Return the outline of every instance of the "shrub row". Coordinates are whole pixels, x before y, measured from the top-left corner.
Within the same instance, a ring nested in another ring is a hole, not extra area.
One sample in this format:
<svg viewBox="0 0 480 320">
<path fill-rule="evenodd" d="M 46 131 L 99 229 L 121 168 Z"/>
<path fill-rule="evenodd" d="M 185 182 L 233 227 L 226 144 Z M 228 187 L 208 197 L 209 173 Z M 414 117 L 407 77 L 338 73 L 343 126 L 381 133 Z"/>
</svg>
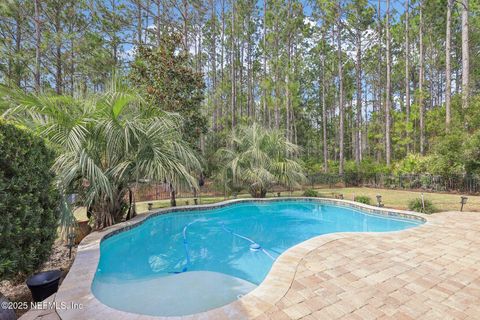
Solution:
<svg viewBox="0 0 480 320">
<path fill-rule="evenodd" d="M 56 237 L 58 214 L 58 202 L 59 196 L 54 185 L 54 174 L 50 171 L 54 160 L 54 153 L 45 144 L 43 140 L 26 130 L 0 120 L 0 261 L 0 280 L 12 277 L 19 274 L 26 274 L 30 273 L 40 266 L 50 254 L 52 245 Z"/>
</svg>

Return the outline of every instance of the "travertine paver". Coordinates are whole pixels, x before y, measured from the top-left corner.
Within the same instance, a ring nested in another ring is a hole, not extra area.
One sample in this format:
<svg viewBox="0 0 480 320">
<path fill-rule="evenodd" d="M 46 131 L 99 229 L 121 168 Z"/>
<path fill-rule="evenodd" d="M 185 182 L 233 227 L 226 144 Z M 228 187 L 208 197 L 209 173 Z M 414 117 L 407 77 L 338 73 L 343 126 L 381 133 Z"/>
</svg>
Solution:
<svg viewBox="0 0 480 320">
<path fill-rule="evenodd" d="M 44 307 L 37 309 L 32 309 L 21 317 L 22 320 L 60 320 L 60 318 L 56 312 L 54 307 L 49 306 L 47 305 L 53 302 L 55 298 L 55 294 L 54 294 L 43 301 L 40 305 L 40 306 L 44 306 Z"/>
<path fill-rule="evenodd" d="M 270 309 L 255 319 L 480 319 L 480 216 L 476 213 L 449 212 L 436 214 L 428 217 L 429 223 L 420 227 L 398 232 L 378 234 L 350 234 L 343 238 L 328 242 L 307 254 L 298 265 L 292 284 L 285 296 Z"/>
<path fill-rule="evenodd" d="M 267 277 L 260 286 L 242 298 L 226 306 L 191 316 L 165 318 L 135 315 L 110 308 L 98 301 L 89 289 L 99 259 L 99 243 L 102 236 L 121 226 L 117 226 L 103 232 L 93 234 L 84 241 L 79 249 L 75 263 L 56 296 L 55 301 L 82 303 L 86 307 L 82 310 L 56 310 L 61 319 L 180 319 L 184 320 L 205 319 L 275 319 L 433 319 L 480 319 L 480 217 L 478 213 L 449 212 L 435 214 L 427 217 L 427 223 L 412 229 L 386 233 L 343 233 L 324 235 L 306 241 L 288 250 L 277 259 Z M 340 204 L 354 206 L 358 205 L 347 201 L 336 201 Z M 137 222 L 133 221 L 122 225 L 129 225 Z"/>
</svg>

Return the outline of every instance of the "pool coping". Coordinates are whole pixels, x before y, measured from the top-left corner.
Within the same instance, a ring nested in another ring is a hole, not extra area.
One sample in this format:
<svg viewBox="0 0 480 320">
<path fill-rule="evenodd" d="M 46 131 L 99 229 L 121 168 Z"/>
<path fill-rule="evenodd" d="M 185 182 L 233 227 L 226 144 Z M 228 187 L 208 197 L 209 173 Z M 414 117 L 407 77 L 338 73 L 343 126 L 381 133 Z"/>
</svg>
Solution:
<svg viewBox="0 0 480 320">
<path fill-rule="evenodd" d="M 423 214 L 406 211 L 367 205 L 352 201 L 336 199 L 303 197 L 281 197 L 283 198 L 243 199 L 234 199 L 212 204 L 184 206 L 180 207 L 160 209 L 144 215 L 137 216 L 130 220 L 90 234 L 82 240 L 78 247 L 75 260 L 67 276 L 62 283 L 55 297 L 55 301 L 66 308 L 58 308 L 57 312 L 61 319 L 135 319 L 139 320 L 156 319 L 168 320 L 221 319 L 248 319 L 256 317 L 274 306 L 288 291 L 293 281 L 299 262 L 310 252 L 327 243 L 353 235 L 364 234 L 379 236 L 386 233 L 399 232 L 407 232 L 412 229 L 386 232 L 346 232 L 321 235 L 311 238 L 288 249 L 277 258 L 263 282 L 256 288 L 241 298 L 221 307 L 192 315 L 172 317 L 143 315 L 117 310 L 102 303 L 92 294 L 91 287 L 100 257 L 100 245 L 101 241 L 121 232 L 137 227 L 156 216 L 174 212 L 191 211 L 220 208 L 238 203 L 304 200 L 360 210 L 368 214 L 419 221 L 424 223 L 414 229 L 430 224 Z"/>
</svg>

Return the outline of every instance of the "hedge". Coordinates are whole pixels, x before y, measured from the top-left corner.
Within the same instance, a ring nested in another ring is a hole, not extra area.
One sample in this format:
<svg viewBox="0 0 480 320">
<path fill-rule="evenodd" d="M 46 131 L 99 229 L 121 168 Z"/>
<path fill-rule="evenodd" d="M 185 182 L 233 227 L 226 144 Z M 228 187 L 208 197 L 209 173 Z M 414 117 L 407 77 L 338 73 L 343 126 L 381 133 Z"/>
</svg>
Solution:
<svg viewBox="0 0 480 320">
<path fill-rule="evenodd" d="M 55 157 L 54 152 L 48 148 L 43 140 L 27 130 L 6 122 L 0 119 L 0 280 L 12 278 L 18 275 L 27 275 L 38 268 L 50 255 L 52 246 L 57 234 L 58 210 L 59 195 L 54 184 L 54 175 L 51 170 Z"/>
</svg>

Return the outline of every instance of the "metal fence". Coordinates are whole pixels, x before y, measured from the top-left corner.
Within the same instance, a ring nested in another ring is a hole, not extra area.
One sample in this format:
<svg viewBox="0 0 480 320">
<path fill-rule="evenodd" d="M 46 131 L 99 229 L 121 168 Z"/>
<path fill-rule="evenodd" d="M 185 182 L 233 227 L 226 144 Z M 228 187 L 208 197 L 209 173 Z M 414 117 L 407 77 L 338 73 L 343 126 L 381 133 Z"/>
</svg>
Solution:
<svg viewBox="0 0 480 320">
<path fill-rule="evenodd" d="M 134 193 L 136 201 L 144 201 L 163 200 L 170 199 L 171 190 L 170 189 L 170 185 L 165 183 L 159 182 L 155 182 L 157 183 L 139 184 L 133 188 Z M 223 190 L 219 189 L 211 182 L 207 182 L 202 186 L 198 192 L 190 189 L 176 189 L 176 198 L 194 198 L 199 196 L 204 197 L 217 197 L 226 196 L 226 194 Z"/>
<path fill-rule="evenodd" d="M 170 199 L 170 185 L 160 182 L 156 183 L 140 184 L 132 189 L 134 193 L 136 201 L 149 201 Z M 222 197 L 226 198 L 233 195 L 223 188 L 217 186 L 211 181 L 207 181 L 196 193 L 194 190 L 176 189 L 176 198 L 186 198 L 209 197 Z M 340 187 L 343 185 L 341 180 L 336 180 L 332 175 L 333 178 L 321 180 L 308 179 L 309 182 L 296 188 L 287 188 L 281 185 L 275 185 L 270 188 L 269 193 L 275 195 L 278 193 L 289 193 L 310 188 L 321 188 L 332 187 L 336 185 Z M 248 192 L 244 190 L 241 193 Z"/>
<path fill-rule="evenodd" d="M 446 177 L 445 176 L 429 175 L 400 175 L 396 176 L 380 175 L 376 177 L 376 185 L 388 188 L 413 189 L 419 189 L 434 192 L 455 192 L 472 194 L 476 194 L 480 192 L 480 177 L 473 175 L 454 175 Z"/>
<path fill-rule="evenodd" d="M 402 174 L 398 175 L 349 173 L 343 175 L 321 174 L 315 174 L 310 179 L 317 183 L 323 183 L 331 185 L 342 183 L 346 186 L 361 186 L 379 188 L 413 190 L 417 190 L 433 192 L 454 192 L 470 194 L 476 194 L 480 192 L 480 177 L 475 175 L 458 175 L 444 176 L 424 174 Z"/>
<path fill-rule="evenodd" d="M 420 175 L 407 174 L 403 175 L 369 174 L 350 173 L 342 175 L 335 174 L 315 173 L 307 176 L 307 183 L 298 188 L 290 189 L 280 185 L 275 186 L 268 191 L 274 194 L 278 192 L 284 193 L 313 188 L 358 187 L 362 186 L 376 188 L 396 189 L 417 191 L 438 192 L 454 192 L 466 194 L 476 194 L 480 193 L 480 177 L 472 175 L 459 175 L 446 177 L 426 174 Z M 170 188 L 168 184 L 160 183 L 139 184 L 134 190 L 136 201 L 142 201 L 165 200 L 170 198 Z M 192 190 L 176 190 L 176 198 L 213 197 L 228 197 L 229 195 L 227 191 L 217 186 L 212 182 L 207 180 L 197 193 Z"/>
</svg>

